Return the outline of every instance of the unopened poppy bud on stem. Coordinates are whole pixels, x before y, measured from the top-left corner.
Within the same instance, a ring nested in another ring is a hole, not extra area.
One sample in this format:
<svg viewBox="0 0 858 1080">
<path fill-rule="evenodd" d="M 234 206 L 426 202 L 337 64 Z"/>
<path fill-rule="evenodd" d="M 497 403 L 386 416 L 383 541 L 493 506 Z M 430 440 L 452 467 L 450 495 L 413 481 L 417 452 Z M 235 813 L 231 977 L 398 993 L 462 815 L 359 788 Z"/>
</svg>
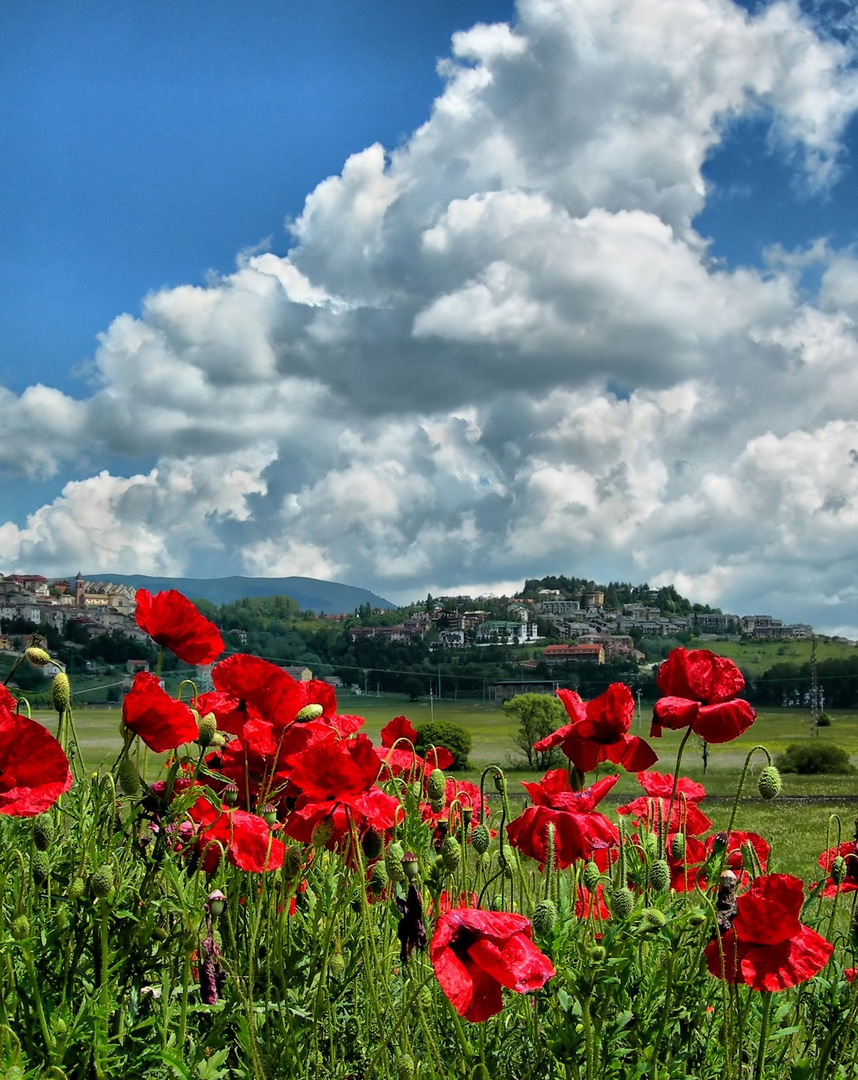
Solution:
<svg viewBox="0 0 858 1080">
<path fill-rule="evenodd" d="M 387 873 L 389 879 L 394 882 L 404 880 L 405 874 L 403 867 L 404 849 L 401 843 L 394 841 L 388 847 L 384 857 L 384 863 Z"/>
<path fill-rule="evenodd" d="M 782 789 L 782 780 L 779 771 L 773 764 L 762 769 L 758 781 L 758 789 L 762 798 L 769 800 L 776 798 L 780 793 Z"/>
<path fill-rule="evenodd" d="M 306 722 L 317 719 L 323 715 L 324 709 L 321 704 L 311 703 L 299 710 L 295 717 L 296 722 Z"/>
<path fill-rule="evenodd" d="M 200 718 L 198 724 L 198 733 L 197 742 L 202 747 L 209 746 L 217 732 L 217 722 L 214 713 L 208 713 Z"/>
<path fill-rule="evenodd" d="M 42 667 L 51 662 L 51 655 L 44 649 L 39 647 L 31 646 L 25 650 L 25 656 L 28 661 L 35 666 Z"/>
<path fill-rule="evenodd" d="M 52 704 L 54 709 L 59 713 L 63 713 L 69 709 L 71 701 L 71 694 L 70 683 L 67 675 L 63 672 L 59 672 L 54 677 L 52 681 Z"/>
<path fill-rule="evenodd" d="M 490 834 L 486 825 L 482 823 L 476 827 L 473 833 L 471 841 L 472 846 L 479 856 L 485 854 L 490 845 Z"/>
<path fill-rule="evenodd" d="M 446 786 L 446 776 L 442 769 L 436 768 L 430 772 L 427 782 L 427 792 L 430 802 L 443 804 L 445 798 Z"/>
</svg>

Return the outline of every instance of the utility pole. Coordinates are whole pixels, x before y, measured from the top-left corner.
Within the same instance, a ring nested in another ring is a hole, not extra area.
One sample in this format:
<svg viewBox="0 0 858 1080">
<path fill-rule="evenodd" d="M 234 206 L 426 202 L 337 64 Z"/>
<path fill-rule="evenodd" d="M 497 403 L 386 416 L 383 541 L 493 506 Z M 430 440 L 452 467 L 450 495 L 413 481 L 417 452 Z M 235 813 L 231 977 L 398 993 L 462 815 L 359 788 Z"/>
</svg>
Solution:
<svg viewBox="0 0 858 1080">
<path fill-rule="evenodd" d="M 434 721 L 434 699 L 433 688 L 431 683 L 429 688 L 430 710 L 430 721 Z"/>
<path fill-rule="evenodd" d="M 819 720 L 819 692 L 817 670 L 816 643 L 816 638 L 812 637 L 811 660 L 810 722 L 812 738 L 818 736 Z"/>
</svg>

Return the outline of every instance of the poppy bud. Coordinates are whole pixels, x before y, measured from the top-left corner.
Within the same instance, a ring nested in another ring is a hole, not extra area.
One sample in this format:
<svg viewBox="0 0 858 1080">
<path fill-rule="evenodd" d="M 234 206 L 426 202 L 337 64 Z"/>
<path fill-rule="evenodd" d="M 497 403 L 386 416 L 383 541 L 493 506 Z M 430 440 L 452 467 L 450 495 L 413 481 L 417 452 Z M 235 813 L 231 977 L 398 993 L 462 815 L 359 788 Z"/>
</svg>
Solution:
<svg viewBox="0 0 858 1080">
<path fill-rule="evenodd" d="M 372 892 L 377 895 L 381 894 L 388 885 L 388 876 L 387 869 L 383 861 L 379 861 L 374 866 L 370 875 L 369 887 Z"/>
<path fill-rule="evenodd" d="M 237 801 L 239 792 L 236 783 L 231 783 L 226 785 L 222 793 L 223 802 L 232 807 Z"/>
<path fill-rule="evenodd" d="M 770 800 L 776 798 L 780 793 L 782 789 L 782 782 L 780 774 L 777 768 L 773 764 L 762 769 L 758 779 L 758 789 L 760 794 L 763 799 Z"/>
<path fill-rule="evenodd" d="M 378 858 L 382 851 L 383 847 L 383 841 L 381 835 L 373 828 L 369 828 L 363 835 L 361 842 L 361 846 L 364 854 L 367 859 L 372 860 Z"/>
<path fill-rule="evenodd" d="M 729 834 L 723 831 L 715 834 L 712 838 L 712 850 L 713 854 L 719 854 L 725 851 L 729 842 Z"/>
<path fill-rule="evenodd" d="M 661 928 L 666 924 L 667 918 L 663 912 L 656 908 L 645 908 L 641 913 L 641 928 L 644 932 L 657 930 Z"/>
<path fill-rule="evenodd" d="M 67 899 L 72 902 L 79 900 L 83 894 L 85 887 L 84 881 L 81 877 L 77 876 L 70 881 L 67 891 Z"/>
<path fill-rule="evenodd" d="M 311 703 L 299 710 L 295 717 L 295 721 L 300 723 L 314 720 L 322 716 L 324 712 L 324 708 L 321 704 Z"/>
<path fill-rule="evenodd" d="M 315 847 L 321 847 L 325 846 L 334 834 L 334 824 L 333 819 L 329 816 L 319 820 L 314 827 L 311 834 L 311 844 Z"/>
<path fill-rule="evenodd" d="M 423 795 L 422 783 L 419 781 L 414 781 L 407 787 L 410 794 L 416 802 L 420 802 Z"/>
<path fill-rule="evenodd" d="M 706 924 L 708 920 L 706 911 L 701 908 L 695 908 L 688 914 L 688 925 L 695 928 L 700 927 Z"/>
<path fill-rule="evenodd" d="M 33 880 L 38 885 L 44 884 L 50 875 L 51 865 L 49 857 L 46 851 L 38 850 L 33 853 L 32 868 Z"/>
<path fill-rule="evenodd" d="M 396 1060 L 395 1064 L 397 1080 L 413 1080 L 416 1074 L 414 1058 L 409 1053 L 402 1053 Z"/>
<path fill-rule="evenodd" d="M 290 882 L 299 876 L 303 867 L 303 862 L 302 853 L 298 846 L 293 845 L 286 849 L 282 866 L 282 875 L 285 881 Z"/>
<path fill-rule="evenodd" d="M 649 869 L 649 881 L 651 888 L 655 891 L 659 892 L 667 889 L 670 883 L 670 870 L 669 865 L 665 859 L 657 859 L 651 865 Z"/>
<path fill-rule="evenodd" d="M 153 939 L 159 942 L 162 942 L 167 940 L 169 936 L 168 931 L 162 927 L 153 927 L 152 934 Z"/>
<path fill-rule="evenodd" d="M 200 718 L 198 722 L 198 731 L 197 742 L 202 747 L 206 747 L 210 745 L 217 731 L 217 723 L 215 715 L 210 712 Z"/>
<path fill-rule="evenodd" d="M 134 797 L 140 792 L 140 778 L 134 763 L 127 755 L 122 758 L 117 771 L 117 777 L 121 791 L 125 794 Z"/>
<path fill-rule="evenodd" d="M 63 672 L 59 672 L 53 677 L 52 684 L 52 704 L 54 709 L 60 714 L 69 709 L 71 701 L 71 691 L 68 676 Z"/>
<path fill-rule="evenodd" d="M 832 880 L 836 885 L 840 885 L 845 879 L 847 869 L 846 860 L 843 856 L 839 855 L 833 859 L 831 866 L 830 875 Z"/>
<path fill-rule="evenodd" d="M 601 877 L 601 873 L 597 864 L 593 861 L 589 861 L 584 868 L 582 878 L 585 888 L 590 892 L 595 892 L 599 883 Z"/>
<path fill-rule="evenodd" d="M 471 807 L 466 806 L 461 808 L 461 815 L 462 823 L 465 828 L 468 828 L 471 824 L 473 816 L 473 811 Z"/>
<path fill-rule="evenodd" d="M 635 903 L 634 895 L 628 887 L 624 886 L 614 890 L 611 899 L 611 907 L 612 913 L 616 918 L 623 919 L 627 919 L 632 913 L 634 909 Z"/>
<path fill-rule="evenodd" d="M 459 842 L 454 836 L 451 835 L 446 837 L 441 847 L 440 852 L 441 858 L 446 869 L 454 873 L 460 864 L 461 854 L 461 848 Z"/>
<path fill-rule="evenodd" d="M 648 858 L 651 859 L 655 858 L 658 850 L 658 838 L 653 832 L 645 832 L 642 838 L 642 846 Z"/>
<path fill-rule="evenodd" d="M 41 851 L 45 851 L 51 846 L 54 836 L 54 824 L 52 819 L 49 814 L 43 814 L 38 816 L 34 819 L 33 832 L 34 843 L 37 849 Z"/>
<path fill-rule="evenodd" d="M 439 768 L 435 768 L 430 773 L 427 782 L 427 792 L 430 802 L 435 803 L 439 802 L 443 805 L 445 799 L 446 789 L 446 777 L 444 772 Z"/>
<path fill-rule="evenodd" d="M 329 974 L 336 978 L 341 977 L 345 970 L 346 966 L 346 962 L 342 952 L 338 951 L 331 955 L 328 964 L 328 970 Z"/>
<path fill-rule="evenodd" d="M 277 821 L 277 808 L 272 804 L 268 803 L 263 807 L 261 815 L 266 824 L 270 827 L 275 825 Z"/>
<path fill-rule="evenodd" d="M 63 1018 L 54 1013 L 52 1020 L 52 1025 L 57 1036 L 61 1038 L 67 1033 L 67 1025 Z"/>
<path fill-rule="evenodd" d="M 35 666 L 42 667 L 51 662 L 51 657 L 49 653 L 42 648 L 31 646 L 25 650 L 25 656 L 28 661 Z"/>
<path fill-rule="evenodd" d="M 108 896 L 114 888 L 115 880 L 114 872 L 112 867 L 109 863 L 105 863 L 96 871 L 90 876 L 90 887 L 95 898 L 104 898 Z"/>
<path fill-rule="evenodd" d="M 685 835 L 679 831 L 672 837 L 670 848 L 670 855 L 674 860 L 679 861 L 684 858 L 686 847 Z"/>
<path fill-rule="evenodd" d="M 28 937 L 30 933 L 30 922 L 26 915 L 22 914 L 16 917 L 12 922 L 10 928 L 12 936 L 15 940 L 20 941 Z"/>
<path fill-rule="evenodd" d="M 419 876 L 420 870 L 418 861 L 415 855 L 411 852 L 405 852 L 401 861 L 402 869 L 406 878 L 410 880 L 414 880 Z"/>
<path fill-rule="evenodd" d="M 603 946 L 595 944 L 588 949 L 588 956 L 591 963 L 597 964 L 603 962 L 607 955 L 606 950 Z"/>
<path fill-rule="evenodd" d="M 537 935 L 543 937 L 549 935 L 553 930 L 557 920 L 558 915 L 556 905 L 549 899 L 544 899 L 537 904 L 533 912 L 532 923 L 534 931 Z"/>
<path fill-rule="evenodd" d="M 491 902 L 491 910 L 494 912 L 501 912 L 505 910 L 505 901 L 502 895 L 499 894 L 494 896 Z"/>
<path fill-rule="evenodd" d="M 395 841 L 389 845 L 385 854 L 384 863 L 388 877 L 391 881 L 396 882 L 403 880 L 405 876 L 403 866 L 404 850 L 401 843 Z"/>
<path fill-rule="evenodd" d="M 493 778 L 494 784 L 497 792 L 502 794 L 505 790 L 505 778 L 502 772 L 498 771 L 494 773 Z"/>
<path fill-rule="evenodd" d="M 479 855 L 485 854 L 490 845 L 490 834 L 486 825 L 482 823 L 474 830 L 471 841 L 472 846 Z"/>
<path fill-rule="evenodd" d="M 226 902 L 226 895 L 220 890 L 216 889 L 209 894 L 207 900 L 207 908 L 213 919 L 219 918 L 223 913 Z"/>
</svg>

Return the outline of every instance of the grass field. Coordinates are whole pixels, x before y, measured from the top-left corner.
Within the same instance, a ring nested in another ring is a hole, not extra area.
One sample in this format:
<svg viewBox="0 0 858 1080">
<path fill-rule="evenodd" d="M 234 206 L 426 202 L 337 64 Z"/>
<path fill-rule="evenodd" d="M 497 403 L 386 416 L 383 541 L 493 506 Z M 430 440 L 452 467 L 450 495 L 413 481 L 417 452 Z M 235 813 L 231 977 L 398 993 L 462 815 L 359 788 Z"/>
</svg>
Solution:
<svg viewBox="0 0 858 1080">
<path fill-rule="evenodd" d="M 743 669 L 759 675 L 776 664 L 783 663 L 804 664 L 810 661 L 812 644 L 810 640 L 759 640 L 751 639 L 739 641 L 704 639 L 695 644 L 733 660 Z M 858 655 L 858 644 L 831 640 L 816 640 L 817 660 L 842 659 Z"/>
</svg>

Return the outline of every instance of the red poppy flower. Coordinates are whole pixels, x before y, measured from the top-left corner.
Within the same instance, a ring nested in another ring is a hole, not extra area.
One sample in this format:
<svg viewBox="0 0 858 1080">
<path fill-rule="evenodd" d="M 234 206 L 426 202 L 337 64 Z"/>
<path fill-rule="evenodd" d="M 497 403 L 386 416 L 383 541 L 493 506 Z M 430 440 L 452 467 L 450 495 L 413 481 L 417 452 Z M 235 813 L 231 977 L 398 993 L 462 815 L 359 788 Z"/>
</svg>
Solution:
<svg viewBox="0 0 858 1080">
<path fill-rule="evenodd" d="M 17 700 L 14 695 L 10 692 L 4 684 L 0 683 L 0 707 L 7 709 L 11 713 L 15 713 L 17 708 Z"/>
<path fill-rule="evenodd" d="M 841 843 L 838 847 L 830 848 L 821 854 L 818 861 L 820 866 L 824 869 L 829 876 L 824 888 L 822 895 L 827 898 L 833 898 L 838 893 L 838 885 L 831 876 L 832 865 L 835 858 L 839 856 L 844 859 L 843 878 L 839 886 L 840 891 L 853 891 L 858 890 L 858 840 L 851 840 Z"/>
<path fill-rule="evenodd" d="M 430 947 L 430 957 L 440 986 L 458 1013 L 470 1022 L 483 1021 L 500 1012 L 503 1006 L 502 986 L 520 993 L 538 990 L 556 973 L 550 961 L 533 943 L 531 924 L 525 917 L 514 914 L 467 909 L 454 909 L 439 917 Z"/>
<path fill-rule="evenodd" d="M 844 969 L 844 976 L 846 980 L 850 983 L 854 981 L 855 977 L 858 972 L 858 968 L 854 967 Z"/>
<path fill-rule="evenodd" d="M 748 868 L 754 869 L 753 859 L 755 855 L 764 873 L 767 868 L 768 860 L 771 850 L 770 844 L 761 836 L 755 833 L 735 830 L 729 835 L 726 852 L 726 868 L 736 874 L 740 885 L 746 884 L 749 878 Z M 707 847 L 709 855 L 713 852 L 717 834 L 707 838 Z M 747 849 L 752 849 L 754 855 Z"/>
<path fill-rule="evenodd" d="M 605 902 L 603 887 L 601 883 L 597 885 L 595 893 L 579 886 L 576 894 L 575 909 L 575 916 L 580 919 L 591 917 L 605 920 L 610 917 L 610 912 Z"/>
<path fill-rule="evenodd" d="M 72 777 L 66 756 L 57 740 L 40 724 L 0 704 L 0 814 L 25 817 L 35 816 L 50 808 L 72 784 Z"/>
<path fill-rule="evenodd" d="M 630 771 L 645 769 L 657 761 L 657 755 L 642 738 L 628 735 L 634 713 L 635 704 L 630 690 L 624 683 L 613 683 L 603 694 L 584 705 L 578 695 L 568 691 L 557 691 L 572 722 L 536 744 L 535 748 L 540 752 L 558 744 L 557 737 L 562 735 L 559 745 L 576 768 L 583 772 L 593 771 L 601 761 L 608 760 Z"/>
<path fill-rule="evenodd" d="M 232 695 L 213 690 L 198 695 L 194 701 L 194 707 L 201 717 L 211 713 L 215 716 L 218 730 L 237 736 L 241 735 L 245 724 L 249 716 L 257 714 L 249 712 L 247 706 L 237 698 Z"/>
<path fill-rule="evenodd" d="M 199 827 L 197 838 L 197 847 L 203 858 L 202 869 L 208 873 L 214 872 L 220 860 L 220 847 L 224 850 L 231 864 L 242 870 L 257 872 L 277 869 L 282 866 L 285 850 L 283 843 L 271 834 L 271 830 L 261 817 L 239 809 L 217 809 L 202 797 L 194 803 L 189 812 L 192 819 Z"/>
<path fill-rule="evenodd" d="M 138 625 L 158 644 L 170 649 L 176 656 L 187 664 L 198 665 L 209 664 L 217 658 L 223 650 L 223 642 L 218 628 L 201 614 L 189 600 L 176 590 L 160 592 L 154 596 L 144 589 L 138 589 L 136 595 L 137 605 L 135 615 Z"/>
<path fill-rule="evenodd" d="M 131 691 L 125 695 L 122 707 L 122 715 L 126 725 L 145 742 L 148 747 L 159 754 L 176 748 L 184 743 L 196 740 L 198 733 L 198 725 L 193 713 L 188 706 L 171 698 L 160 686 L 159 681 L 152 673 L 140 672 L 135 676 Z"/>
<path fill-rule="evenodd" d="M 619 779 L 618 775 L 604 778 L 584 791 L 574 792 L 570 790 L 567 770 L 563 769 L 549 770 L 539 784 L 523 783 L 536 805 L 528 807 L 513 821 L 506 825 L 509 843 L 540 863 L 540 870 L 548 858 L 548 825 L 554 825 L 555 856 L 560 869 L 567 868 L 574 860 L 591 857 L 596 852 L 618 844 L 619 836 L 613 824 L 599 812 L 595 812 L 595 807 Z"/>
<path fill-rule="evenodd" d="M 707 832 L 712 826 L 712 821 L 697 807 L 697 801 L 705 796 L 705 788 L 685 777 L 679 777 L 672 809 L 668 821 L 668 812 L 674 779 L 673 774 L 663 774 L 651 771 L 640 771 L 636 778 L 647 794 L 617 808 L 618 813 L 631 816 L 638 822 L 643 821 L 652 829 L 659 824 L 659 813 L 669 832 L 680 832 L 696 836 Z"/>
<path fill-rule="evenodd" d="M 737 912 L 730 929 L 721 939 L 712 941 L 704 951 L 709 972 L 731 983 L 744 983 L 758 991 L 775 991 L 787 989 L 811 978 L 825 966 L 833 950 L 833 946 L 815 931 L 801 923 L 799 918 L 804 898 L 804 887 L 801 880 L 790 875 L 775 874 L 757 878 L 747 892 L 737 898 Z"/>
<path fill-rule="evenodd" d="M 677 730 L 688 726 L 706 742 L 719 743 L 730 741 L 746 731 L 756 718 L 756 712 L 748 702 L 734 697 L 744 686 L 744 677 L 732 661 L 706 650 L 686 650 L 678 647 L 672 651 L 659 669 L 657 683 L 664 696 L 654 706 L 651 736 L 660 737 L 664 727 Z"/>
</svg>

